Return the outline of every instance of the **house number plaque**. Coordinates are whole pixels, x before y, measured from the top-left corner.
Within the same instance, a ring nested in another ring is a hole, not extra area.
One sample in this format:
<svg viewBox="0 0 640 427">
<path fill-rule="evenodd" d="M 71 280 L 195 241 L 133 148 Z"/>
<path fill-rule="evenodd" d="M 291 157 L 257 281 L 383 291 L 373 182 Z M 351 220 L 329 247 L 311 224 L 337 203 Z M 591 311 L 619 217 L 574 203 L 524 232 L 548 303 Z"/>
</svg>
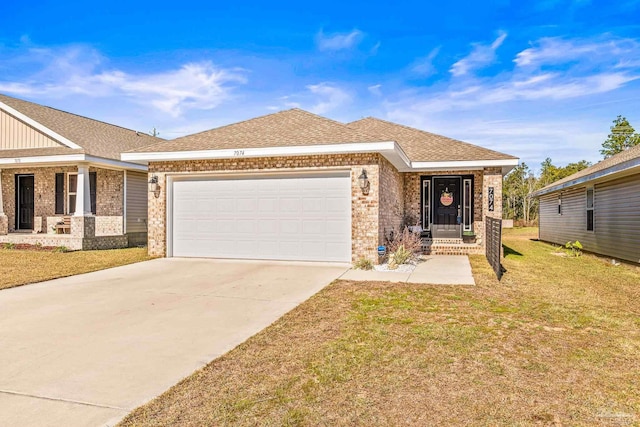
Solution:
<svg viewBox="0 0 640 427">
<path fill-rule="evenodd" d="M 495 211 L 494 210 L 494 187 L 488 187 L 488 210 L 491 212 Z"/>
</svg>

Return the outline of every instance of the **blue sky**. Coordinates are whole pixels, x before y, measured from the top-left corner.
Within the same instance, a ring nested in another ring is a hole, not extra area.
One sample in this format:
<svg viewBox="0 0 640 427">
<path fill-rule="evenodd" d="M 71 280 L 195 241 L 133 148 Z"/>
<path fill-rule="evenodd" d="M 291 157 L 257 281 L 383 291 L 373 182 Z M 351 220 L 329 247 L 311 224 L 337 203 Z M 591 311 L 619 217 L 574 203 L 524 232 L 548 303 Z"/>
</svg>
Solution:
<svg viewBox="0 0 640 427">
<path fill-rule="evenodd" d="M 600 145 L 606 137 L 612 120 L 621 113 L 640 131 L 640 0 L 597 1 L 575 0 L 469 2 L 335 2 L 201 2 L 185 0 L 177 3 L 113 0 L 109 2 L 50 1 L 8 2 L 0 14 L 0 92 L 143 131 L 156 127 L 163 138 L 172 138 L 295 106 L 344 122 L 372 115 L 516 155 L 536 170 L 546 156 L 561 165 L 582 159 L 598 162 Z"/>
</svg>

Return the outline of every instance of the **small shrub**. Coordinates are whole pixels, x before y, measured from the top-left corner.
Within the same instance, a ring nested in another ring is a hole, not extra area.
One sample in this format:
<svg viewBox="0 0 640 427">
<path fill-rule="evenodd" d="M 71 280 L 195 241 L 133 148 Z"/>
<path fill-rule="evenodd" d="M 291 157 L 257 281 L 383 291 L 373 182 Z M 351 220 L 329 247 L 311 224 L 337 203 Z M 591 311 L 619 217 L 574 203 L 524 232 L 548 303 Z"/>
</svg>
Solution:
<svg viewBox="0 0 640 427">
<path fill-rule="evenodd" d="M 573 257 L 578 257 L 582 255 L 582 251 L 583 247 L 581 243 L 577 240 L 573 243 L 570 241 L 565 244 L 565 248 L 568 249 L 568 254 Z"/>
<path fill-rule="evenodd" d="M 16 246 L 15 243 L 10 242 L 6 242 L 2 244 L 2 248 L 5 249 L 15 249 Z"/>
<path fill-rule="evenodd" d="M 64 253 L 69 252 L 69 249 L 65 246 L 59 246 L 54 249 L 54 252 L 60 253 Z"/>
<path fill-rule="evenodd" d="M 389 243 L 390 261 L 393 260 L 393 264 L 400 265 L 405 263 L 413 258 L 415 253 L 420 251 L 422 248 L 422 240 L 419 233 L 414 233 L 409 230 L 408 227 L 404 227 L 403 231 L 394 234 L 393 239 Z"/>
<path fill-rule="evenodd" d="M 41 242 L 37 242 L 34 244 L 35 248 L 40 249 L 42 248 L 42 244 Z"/>
<path fill-rule="evenodd" d="M 413 252 L 412 252 L 408 250 L 402 245 L 401 244 L 392 254 L 393 259 L 397 265 L 405 264 L 408 261 L 413 257 Z"/>
<path fill-rule="evenodd" d="M 369 259 L 362 257 L 361 256 L 354 264 L 354 268 L 356 269 L 365 270 L 369 270 L 373 269 L 373 263 Z"/>
</svg>

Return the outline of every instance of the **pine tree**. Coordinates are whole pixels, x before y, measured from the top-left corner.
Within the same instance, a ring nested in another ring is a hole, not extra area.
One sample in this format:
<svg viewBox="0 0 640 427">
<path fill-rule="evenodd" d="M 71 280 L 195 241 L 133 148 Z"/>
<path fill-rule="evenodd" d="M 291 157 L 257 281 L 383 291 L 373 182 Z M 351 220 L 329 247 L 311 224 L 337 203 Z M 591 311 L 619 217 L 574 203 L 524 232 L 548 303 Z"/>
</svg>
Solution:
<svg viewBox="0 0 640 427">
<path fill-rule="evenodd" d="M 607 158 L 639 144 L 640 144 L 640 134 L 636 133 L 634 128 L 633 128 L 625 117 L 619 115 L 613 122 L 614 126 L 611 126 L 611 132 L 606 140 L 602 144 L 603 149 L 599 152 L 606 158 Z"/>
</svg>

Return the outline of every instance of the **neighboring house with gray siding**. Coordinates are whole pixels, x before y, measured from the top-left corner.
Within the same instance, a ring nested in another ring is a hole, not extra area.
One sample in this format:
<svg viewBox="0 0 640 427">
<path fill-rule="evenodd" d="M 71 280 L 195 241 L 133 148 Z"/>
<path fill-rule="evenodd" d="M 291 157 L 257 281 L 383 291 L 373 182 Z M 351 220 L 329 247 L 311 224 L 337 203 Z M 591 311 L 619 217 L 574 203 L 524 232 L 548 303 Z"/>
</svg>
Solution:
<svg viewBox="0 0 640 427">
<path fill-rule="evenodd" d="M 635 263 L 640 263 L 640 146 L 636 146 L 563 179 L 553 183 L 535 192 L 533 196 L 539 198 L 539 236 L 540 240 L 563 245 L 569 241 L 579 240 L 587 251 Z"/>
<path fill-rule="evenodd" d="M 163 140 L 139 132 L 0 94 L 0 243 L 15 243 L 40 244 L 46 246 L 64 246 L 70 249 L 101 249 L 147 244 L 147 166 L 120 160 L 121 152 L 149 145 Z M 70 228 L 59 226 L 66 221 Z"/>
</svg>

